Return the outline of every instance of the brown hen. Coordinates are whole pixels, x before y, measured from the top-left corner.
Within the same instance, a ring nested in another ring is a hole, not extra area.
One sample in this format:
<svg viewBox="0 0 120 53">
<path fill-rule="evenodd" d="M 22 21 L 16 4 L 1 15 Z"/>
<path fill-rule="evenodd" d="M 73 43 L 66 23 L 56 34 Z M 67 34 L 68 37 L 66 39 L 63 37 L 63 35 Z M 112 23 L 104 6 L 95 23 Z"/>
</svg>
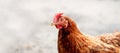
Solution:
<svg viewBox="0 0 120 53">
<path fill-rule="evenodd" d="M 55 15 L 52 25 L 55 25 L 58 30 L 59 28 L 58 37 L 58 53 L 120 53 L 119 50 L 120 50 L 119 45 L 120 47 L 120 34 L 114 34 L 116 35 L 112 38 L 111 39 L 108 35 L 107 37 L 105 35 L 101 36 L 100 37 L 100 38 L 91 37 L 87 35 L 82 34 L 77 27 L 76 23 L 70 18 L 64 15 L 62 14 L 64 13 L 59 13 Z M 110 40 L 108 39 L 107 38 L 110 38 Z M 114 38 L 115 37 L 117 38 Z M 109 42 L 110 41 L 112 42 Z"/>
</svg>

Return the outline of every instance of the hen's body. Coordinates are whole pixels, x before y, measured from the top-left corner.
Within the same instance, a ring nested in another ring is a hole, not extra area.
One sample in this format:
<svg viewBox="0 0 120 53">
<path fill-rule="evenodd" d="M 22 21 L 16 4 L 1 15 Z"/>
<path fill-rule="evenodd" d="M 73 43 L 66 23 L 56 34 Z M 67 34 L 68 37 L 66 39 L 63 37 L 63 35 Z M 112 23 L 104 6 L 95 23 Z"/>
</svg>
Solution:
<svg viewBox="0 0 120 53">
<path fill-rule="evenodd" d="M 71 19 L 69 17 L 63 16 L 59 16 L 61 17 L 56 19 L 59 19 L 57 21 L 59 22 L 54 21 L 57 23 L 56 26 L 59 30 L 58 35 L 58 53 L 120 53 L 119 50 L 120 50 L 119 47 L 118 47 L 115 45 L 111 43 L 107 43 L 106 41 L 109 41 L 103 36 L 100 37 L 102 38 L 93 38 L 85 35 L 81 33 L 77 27 L 75 22 Z M 119 39 L 118 41 L 117 39 L 118 43 L 117 41 L 116 44 L 119 43 L 120 43 Z M 108 38 L 110 37 L 105 37 Z"/>
<path fill-rule="evenodd" d="M 119 53 L 118 50 L 119 49 L 111 45 L 108 45 L 104 43 L 99 40 L 93 40 L 93 39 L 82 34 L 78 29 L 73 21 L 71 19 L 71 24 L 70 22 L 68 28 L 64 28 L 59 30 L 58 48 L 59 53 Z"/>
</svg>

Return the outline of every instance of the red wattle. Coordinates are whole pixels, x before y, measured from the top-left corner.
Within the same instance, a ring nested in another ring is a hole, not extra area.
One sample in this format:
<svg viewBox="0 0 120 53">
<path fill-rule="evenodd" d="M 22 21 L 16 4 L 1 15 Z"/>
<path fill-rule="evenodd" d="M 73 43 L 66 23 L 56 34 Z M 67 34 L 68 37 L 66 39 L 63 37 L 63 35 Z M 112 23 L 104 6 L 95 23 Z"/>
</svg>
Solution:
<svg viewBox="0 0 120 53">
<path fill-rule="evenodd" d="M 63 27 L 59 25 L 56 25 L 57 30 L 58 29 L 61 29 Z"/>
</svg>

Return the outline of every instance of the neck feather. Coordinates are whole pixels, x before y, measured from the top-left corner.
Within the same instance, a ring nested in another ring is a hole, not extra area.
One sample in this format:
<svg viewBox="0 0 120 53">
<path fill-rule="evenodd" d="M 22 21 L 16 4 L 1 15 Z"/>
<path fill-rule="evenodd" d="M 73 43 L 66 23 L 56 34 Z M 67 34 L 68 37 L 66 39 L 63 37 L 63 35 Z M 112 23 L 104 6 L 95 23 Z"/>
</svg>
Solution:
<svg viewBox="0 0 120 53">
<path fill-rule="evenodd" d="M 72 19 L 68 18 L 67 17 L 68 22 L 68 26 L 69 27 L 65 28 L 59 30 L 69 33 L 67 32 L 72 33 L 78 33 L 82 34 L 78 28 L 76 24 Z"/>
</svg>

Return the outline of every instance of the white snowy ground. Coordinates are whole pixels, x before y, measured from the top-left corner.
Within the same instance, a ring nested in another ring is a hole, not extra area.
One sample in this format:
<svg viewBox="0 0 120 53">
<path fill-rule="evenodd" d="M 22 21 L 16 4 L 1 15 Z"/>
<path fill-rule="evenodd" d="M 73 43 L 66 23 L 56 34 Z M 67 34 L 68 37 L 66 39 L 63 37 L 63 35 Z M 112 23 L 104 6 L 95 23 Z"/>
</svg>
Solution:
<svg viewBox="0 0 120 53">
<path fill-rule="evenodd" d="M 74 19 L 78 25 L 81 31 L 86 34 L 95 35 L 93 36 L 98 35 L 104 33 L 111 33 L 115 31 L 116 30 L 120 31 L 120 1 L 118 0 L 0 0 L 0 53 L 57 53 L 57 34 L 58 30 L 54 27 L 53 28 L 50 24 L 52 21 L 55 14 L 55 13 L 60 12 L 64 12 L 65 14 L 66 15 L 72 17 L 72 19 Z"/>
</svg>

